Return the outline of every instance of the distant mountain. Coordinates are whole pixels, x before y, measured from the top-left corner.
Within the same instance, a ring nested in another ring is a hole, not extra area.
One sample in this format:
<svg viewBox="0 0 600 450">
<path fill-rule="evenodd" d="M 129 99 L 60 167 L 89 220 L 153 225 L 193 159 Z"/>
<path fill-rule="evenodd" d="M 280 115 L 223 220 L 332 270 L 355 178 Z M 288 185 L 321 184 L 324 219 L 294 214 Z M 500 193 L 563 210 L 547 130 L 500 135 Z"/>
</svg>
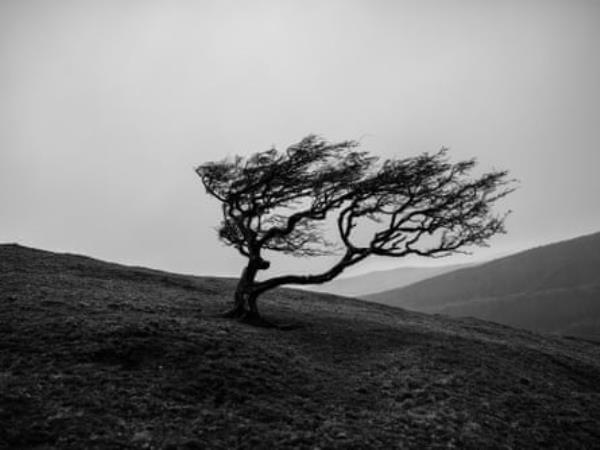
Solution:
<svg viewBox="0 0 600 450">
<path fill-rule="evenodd" d="M 399 288 L 409 285 L 428 278 L 462 268 L 469 266 L 467 265 L 450 265 L 439 267 L 409 267 L 380 271 L 376 271 L 354 277 L 340 278 L 324 284 L 308 287 L 307 290 L 329 293 L 337 295 L 356 297 Z"/>
<path fill-rule="evenodd" d="M 581 237 L 532 249 L 470 268 L 465 268 L 422 281 L 403 288 L 391 290 L 362 297 L 372 301 L 423 312 L 448 314 L 454 316 L 472 316 L 505 324 L 539 331 L 554 332 L 600 340 L 600 232 Z"/>
</svg>

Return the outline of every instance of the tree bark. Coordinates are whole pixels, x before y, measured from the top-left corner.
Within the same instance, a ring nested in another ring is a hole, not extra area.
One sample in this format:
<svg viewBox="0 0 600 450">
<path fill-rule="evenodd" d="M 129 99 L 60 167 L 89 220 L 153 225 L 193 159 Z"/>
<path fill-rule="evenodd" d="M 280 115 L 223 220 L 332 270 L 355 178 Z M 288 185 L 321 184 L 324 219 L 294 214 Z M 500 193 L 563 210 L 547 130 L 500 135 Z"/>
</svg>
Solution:
<svg viewBox="0 0 600 450">
<path fill-rule="evenodd" d="M 245 322 L 265 325 L 268 323 L 260 316 L 257 305 L 257 299 L 259 294 L 254 288 L 256 276 L 259 270 L 265 270 L 270 266 L 269 262 L 264 260 L 259 256 L 250 259 L 246 268 L 244 268 L 234 294 L 234 307 L 222 316 L 229 318 L 234 318 Z"/>
<path fill-rule="evenodd" d="M 346 268 L 369 256 L 367 252 L 358 253 L 348 250 L 339 262 L 329 270 L 317 275 L 295 276 L 285 276 L 273 278 L 262 282 L 256 282 L 256 276 L 259 270 L 269 269 L 270 263 L 264 260 L 258 255 L 251 256 L 240 277 L 234 296 L 234 304 L 232 309 L 225 313 L 223 317 L 236 319 L 243 322 L 259 326 L 270 327 L 274 325 L 262 318 L 258 310 L 257 303 L 258 297 L 267 291 L 275 288 L 284 284 L 319 284 L 331 280 L 341 273 Z"/>
<path fill-rule="evenodd" d="M 234 296 L 234 304 L 232 309 L 223 314 L 223 317 L 240 319 L 245 316 L 249 309 L 247 306 L 247 297 L 244 286 L 242 280 L 240 280 L 236 289 Z"/>
</svg>

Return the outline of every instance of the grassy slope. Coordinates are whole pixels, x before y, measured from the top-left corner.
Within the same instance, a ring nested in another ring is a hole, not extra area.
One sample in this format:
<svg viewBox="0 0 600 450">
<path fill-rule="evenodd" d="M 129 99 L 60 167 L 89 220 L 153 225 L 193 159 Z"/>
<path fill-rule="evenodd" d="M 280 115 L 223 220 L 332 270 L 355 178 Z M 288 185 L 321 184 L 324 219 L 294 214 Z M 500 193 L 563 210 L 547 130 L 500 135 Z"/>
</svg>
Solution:
<svg viewBox="0 0 600 450">
<path fill-rule="evenodd" d="M 14 246 L 0 246 L 0 447 L 43 448 L 370 448 L 457 446 L 461 448 L 551 446 L 555 447 L 600 447 L 600 346 L 588 342 L 546 337 L 472 319 L 446 319 L 348 299 L 289 290 L 276 291 L 262 301 L 265 315 L 282 322 L 296 321 L 301 327 L 287 331 L 254 328 L 212 317 L 228 303 L 234 283 L 230 280 L 187 277 L 114 265 L 80 257 L 60 255 Z"/>
</svg>

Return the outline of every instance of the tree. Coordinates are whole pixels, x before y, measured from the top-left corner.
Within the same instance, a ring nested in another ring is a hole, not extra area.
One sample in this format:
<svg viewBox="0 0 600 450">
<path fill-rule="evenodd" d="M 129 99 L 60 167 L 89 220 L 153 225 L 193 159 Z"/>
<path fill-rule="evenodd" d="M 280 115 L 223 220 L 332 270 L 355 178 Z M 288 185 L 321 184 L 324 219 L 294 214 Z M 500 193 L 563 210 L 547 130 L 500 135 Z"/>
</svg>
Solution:
<svg viewBox="0 0 600 450">
<path fill-rule="evenodd" d="M 504 232 L 505 215 L 492 214 L 492 204 L 513 190 L 507 171 L 492 171 L 476 177 L 469 175 L 476 164 L 474 159 L 450 163 L 445 147 L 436 153 L 382 161 L 358 149 L 355 141 L 332 143 L 311 134 L 283 151 L 272 149 L 249 156 L 204 163 L 195 169 L 208 193 L 221 202 L 223 218 L 218 229 L 219 237 L 224 243 L 235 248 L 248 259 L 235 291 L 233 308 L 225 316 L 261 323 L 256 300 L 264 292 L 286 284 L 317 284 L 332 280 L 346 269 L 372 255 L 398 257 L 414 254 L 426 257 L 440 257 L 463 251 L 465 247 L 474 245 L 485 246 L 493 235 Z M 270 263 L 262 257 L 265 251 L 273 251 L 301 257 L 340 254 L 340 258 L 327 270 L 319 274 L 278 276 L 258 281 L 258 273 L 269 268 Z M 371 232 L 368 242 L 357 242 L 356 229 L 365 221 L 374 224 L 376 231 Z M 338 244 L 327 239 L 324 226 L 334 214 L 337 225 Z"/>
</svg>

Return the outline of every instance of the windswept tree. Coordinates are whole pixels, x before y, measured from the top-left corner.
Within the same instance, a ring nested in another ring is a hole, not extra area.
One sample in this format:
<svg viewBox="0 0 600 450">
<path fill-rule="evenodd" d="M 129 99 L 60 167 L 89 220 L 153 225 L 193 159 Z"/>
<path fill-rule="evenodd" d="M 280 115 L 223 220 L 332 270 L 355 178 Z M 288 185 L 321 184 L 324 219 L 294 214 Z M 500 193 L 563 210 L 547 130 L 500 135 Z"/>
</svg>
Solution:
<svg viewBox="0 0 600 450">
<path fill-rule="evenodd" d="M 266 291 L 288 284 L 318 284 L 332 280 L 346 269 L 372 255 L 398 257 L 417 255 L 428 257 L 441 257 L 460 252 L 469 246 L 485 246 L 493 235 L 504 232 L 504 216 L 492 213 L 492 204 L 513 190 L 507 171 L 492 171 L 479 176 L 470 175 L 477 162 L 473 159 L 451 163 L 446 148 L 436 153 L 382 161 L 358 149 L 355 141 L 331 143 L 312 134 L 283 151 L 272 149 L 248 156 L 207 163 L 195 168 L 207 192 L 221 202 L 223 218 L 218 230 L 219 239 L 236 249 L 248 259 L 235 291 L 233 308 L 225 315 L 253 322 L 261 321 L 257 307 L 257 298 Z M 338 254 L 339 258 L 329 269 L 321 273 L 308 275 L 293 274 L 257 280 L 258 273 L 269 268 L 270 264 L 263 256 L 267 250 L 300 257 Z M 339 238 L 333 241 L 328 237 L 326 224 L 336 229 Z M 368 240 L 363 235 L 369 230 Z"/>
</svg>

